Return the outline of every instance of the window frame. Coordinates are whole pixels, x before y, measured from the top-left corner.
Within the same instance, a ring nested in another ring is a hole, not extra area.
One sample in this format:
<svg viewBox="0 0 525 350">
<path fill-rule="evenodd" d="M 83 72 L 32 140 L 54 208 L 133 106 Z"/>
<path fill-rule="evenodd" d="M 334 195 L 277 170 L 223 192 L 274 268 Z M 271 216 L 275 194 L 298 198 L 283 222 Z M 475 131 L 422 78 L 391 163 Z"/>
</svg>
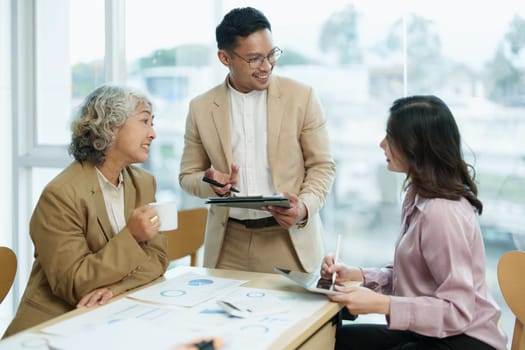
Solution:
<svg viewBox="0 0 525 350">
<path fill-rule="evenodd" d="M 8 10 L 6 15 L 11 17 L 10 44 L 10 56 L 18 59 L 8 63 L 11 71 L 10 85 L 12 89 L 11 104 L 11 157 L 12 161 L 11 182 L 11 210 L 12 223 L 6 223 L 11 228 L 5 232 L 11 232 L 12 245 L 18 259 L 18 270 L 13 287 L 12 308 L 16 310 L 30 273 L 33 260 L 33 248 L 29 234 L 28 225 L 34 205 L 32 198 L 33 169 L 38 167 L 49 168 L 64 168 L 72 161 L 67 152 L 67 145 L 42 145 L 37 143 L 36 128 L 38 115 L 36 109 L 37 98 L 36 83 L 37 70 L 36 29 L 36 0 L 0 0 Z M 105 81 L 117 83 L 126 83 L 125 50 L 125 0 L 105 0 L 105 54 L 104 58 L 105 68 Z"/>
</svg>

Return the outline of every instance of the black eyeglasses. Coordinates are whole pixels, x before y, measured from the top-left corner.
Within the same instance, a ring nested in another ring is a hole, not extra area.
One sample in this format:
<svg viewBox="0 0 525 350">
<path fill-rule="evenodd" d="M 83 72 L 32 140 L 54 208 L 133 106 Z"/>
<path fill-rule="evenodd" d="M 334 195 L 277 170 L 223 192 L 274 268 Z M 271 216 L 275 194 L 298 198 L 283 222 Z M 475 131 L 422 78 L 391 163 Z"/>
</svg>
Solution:
<svg viewBox="0 0 525 350">
<path fill-rule="evenodd" d="M 277 61 L 281 56 L 283 52 L 280 48 L 276 47 L 275 48 L 271 50 L 269 54 L 266 56 L 259 55 L 249 59 L 247 59 L 234 52 L 233 50 L 231 51 L 230 52 L 244 61 L 249 64 L 250 68 L 255 69 L 259 68 L 263 63 L 265 59 L 273 66 L 274 66 Z"/>
</svg>

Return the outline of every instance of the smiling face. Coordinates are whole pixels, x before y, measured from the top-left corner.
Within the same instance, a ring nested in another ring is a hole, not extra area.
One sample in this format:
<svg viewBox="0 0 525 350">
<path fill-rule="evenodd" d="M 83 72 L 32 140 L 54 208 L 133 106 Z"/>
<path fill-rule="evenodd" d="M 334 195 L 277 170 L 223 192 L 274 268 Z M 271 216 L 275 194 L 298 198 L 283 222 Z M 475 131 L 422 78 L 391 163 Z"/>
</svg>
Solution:
<svg viewBox="0 0 525 350">
<path fill-rule="evenodd" d="M 408 173 L 408 167 L 404 159 L 401 154 L 388 140 L 386 136 L 385 136 L 380 143 L 380 146 L 384 151 L 386 157 L 387 165 L 388 170 L 395 172 Z"/>
<path fill-rule="evenodd" d="M 271 32 L 266 29 L 262 29 L 251 34 L 245 37 L 238 37 L 237 44 L 233 50 L 235 53 L 224 50 L 219 50 L 218 55 L 221 62 L 230 69 L 230 82 L 233 87 L 240 92 L 247 93 L 253 90 L 263 90 L 268 88 L 273 67 L 266 58 L 260 67 L 256 68 L 251 68 L 249 64 L 244 60 L 249 60 L 258 56 L 266 57 L 274 49 Z"/>
<path fill-rule="evenodd" d="M 148 155 L 151 144 L 156 135 L 153 129 L 153 118 L 151 106 L 143 103 L 138 105 L 134 112 L 126 121 L 122 126 L 114 130 L 114 143 L 106 150 L 106 163 L 110 162 L 121 168 L 133 163 L 143 163 L 148 159 Z"/>
</svg>

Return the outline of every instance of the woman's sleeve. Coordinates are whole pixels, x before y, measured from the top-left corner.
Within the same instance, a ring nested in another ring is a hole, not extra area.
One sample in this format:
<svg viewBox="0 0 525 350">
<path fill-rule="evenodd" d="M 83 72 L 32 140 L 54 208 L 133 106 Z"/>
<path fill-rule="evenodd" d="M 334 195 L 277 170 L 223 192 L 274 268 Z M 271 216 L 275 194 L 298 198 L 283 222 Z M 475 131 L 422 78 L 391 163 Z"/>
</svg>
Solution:
<svg viewBox="0 0 525 350">
<path fill-rule="evenodd" d="M 380 293 L 388 295 L 392 294 L 392 283 L 393 265 L 387 265 L 381 268 L 361 268 L 364 278 L 363 286 Z"/>
<path fill-rule="evenodd" d="M 476 310 L 476 288 L 474 280 L 473 263 L 474 259 L 484 259 L 484 256 L 473 256 L 481 251 L 472 246 L 470 237 L 475 230 L 473 226 L 478 224 L 472 219 L 466 218 L 457 207 L 433 206 L 423 213 L 419 223 L 421 235 L 421 250 L 426 266 L 436 286 L 432 295 L 408 297 L 392 296 L 389 321 L 389 327 L 393 329 L 410 330 L 427 336 L 444 337 L 461 333 L 473 320 Z"/>
</svg>

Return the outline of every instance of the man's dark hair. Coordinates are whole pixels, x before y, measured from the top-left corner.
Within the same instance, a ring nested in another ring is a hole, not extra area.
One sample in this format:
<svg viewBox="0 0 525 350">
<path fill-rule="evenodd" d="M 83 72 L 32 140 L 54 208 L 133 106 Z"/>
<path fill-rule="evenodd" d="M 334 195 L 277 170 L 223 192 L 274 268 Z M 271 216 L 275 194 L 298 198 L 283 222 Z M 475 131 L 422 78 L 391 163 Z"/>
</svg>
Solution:
<svg viewBox="0 0 525 350">
<path fill-rule="evenodd" d="M 268 20 L 262 12 L 252 7 L 245 7 L 241 8 L 236 8 L 227 13 L 216 29 L 216 37 L 218 48 L 222 50 L 235 49 L 237 37 L 246 37 L 253 33 L 263 29 L 267 29 L 271 32 L 271 26 Z"/>
</svg>

